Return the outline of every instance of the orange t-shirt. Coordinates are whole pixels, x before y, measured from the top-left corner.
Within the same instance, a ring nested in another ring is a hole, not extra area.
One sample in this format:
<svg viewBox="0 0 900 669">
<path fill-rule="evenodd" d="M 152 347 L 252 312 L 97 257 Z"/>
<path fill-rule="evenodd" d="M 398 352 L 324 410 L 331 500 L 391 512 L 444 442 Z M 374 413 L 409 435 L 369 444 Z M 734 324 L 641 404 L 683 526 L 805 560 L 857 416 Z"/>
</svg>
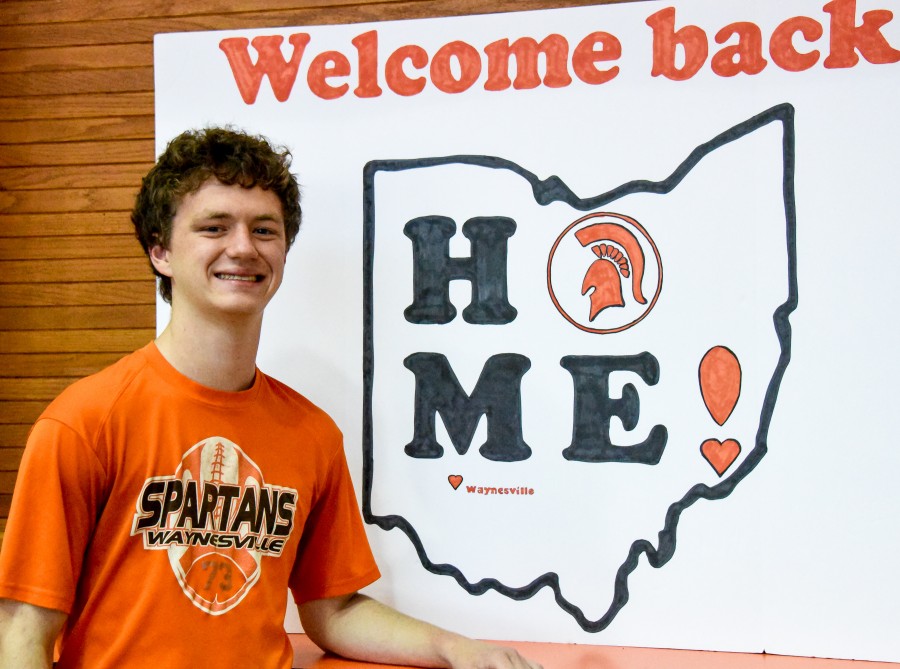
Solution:
<svg viewBox="0 0 900 669">
<path fill-rule="evenodd" d="M 290 668 L 292 653 L 283 625 L 289 586 L 297 602 L 351 593 L 379 577 L 364 531 L 343 450 L 341 432 L 325 413 L 285 385 L 259 372 L 251 389 L 235 393 L 210 390 L 178 374 L 152 343 L 101 372 L 73 384 L 48 407 L 32 429 L 20 469 L 0 559 L 0 596 L 70 613 L 61 640 L 60 669 L 184 666 Z"/>
</svg>

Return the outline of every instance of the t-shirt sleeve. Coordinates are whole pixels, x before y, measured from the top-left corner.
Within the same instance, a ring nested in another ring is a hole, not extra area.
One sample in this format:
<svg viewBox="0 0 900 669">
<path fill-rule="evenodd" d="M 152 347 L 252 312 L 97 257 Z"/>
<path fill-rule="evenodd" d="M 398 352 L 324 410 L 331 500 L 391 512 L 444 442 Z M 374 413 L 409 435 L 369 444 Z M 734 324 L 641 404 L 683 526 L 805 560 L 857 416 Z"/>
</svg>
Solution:
<svg viewBox="0 0 900 669">
<path fill-rule="evenodd" d="M 105 476 L 100 462 L 93 451 L 75 430 L 56 420 L 42 417 L 31 430 L 19 470 L 0 556 L 0 596 L 69 613 L 73 602 L 86 548 L 93 531 L 102 502 Z"/>
<path fill-rule="evenodd" d="M 321 493 L 316 500 L 305 523 L 290 583 L 290 587 L 296 603 L 353 593 L 378 579 L 380 575 L 366 536 L 345 456 L 342 448 L 333 459 Z"/>
</svg>

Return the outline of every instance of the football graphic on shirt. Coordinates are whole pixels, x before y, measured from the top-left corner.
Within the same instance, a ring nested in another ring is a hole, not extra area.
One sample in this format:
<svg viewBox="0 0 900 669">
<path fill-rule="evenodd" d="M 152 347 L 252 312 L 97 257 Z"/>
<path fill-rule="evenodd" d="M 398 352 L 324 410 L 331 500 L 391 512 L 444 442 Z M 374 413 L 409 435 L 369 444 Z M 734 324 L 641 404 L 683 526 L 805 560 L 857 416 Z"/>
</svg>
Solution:
<svg viewBox="0 0 900 669">
<path fill-rule="evenodd" d="M 146 480 L 138 497 L 131 532 L 132 536 L 142 536 L 145 550 L 166 551 L 172 569 L 182 590 L 195 606 L 212 615 L 224 614 L 240 603 L 260 578 L 263 556 L 280 557 L 293 529 L 297 498 L 296 489 L 265 484 L 260 468 L 238 445 L 223 437 L 215 436 L 204 439 L 187 450 L 173 475 L 151 477 Z"/>
<path fill-rule="evenodd" d="M 212 499 L 213 486 L 215 486 L 215 505 L 205 517 L 204 529 L 228 531 L 233 525 L 239 536 L 246 537 L 252 530 L 251 523 L 234 522 L 241 507 L 235 508 L 235 502 L 248 499 L 250 495 L 237 493 L 232 497 L 225 492 L 238 488 L 241 493 L 249 488 L 255 488 L 257 500 L 264 485 L 262 474 L 253 461 L 243 453 L 237 445 L 222 437 L 212 437 L 197 444 L 186 453 L 176 471 L 176 477 L 183 482 L 187 501 L 191 496 L 188 490 L 194 489 L 204 491 L 198 501 L 202 505 Z M 236 606 L 246 595 L 259 578 L 261 555 L 258 551 L 234 546 L 218 547 L 211 541 L 204 546 L 202 541 L 188 546 L 172 544 L 168 550 L 169 560 L 180 585 L 194 604 L 212 614 L 221 614 Z M 170 517 L 170 526 L 182 525 L 181 520 L 187 514 L 185 509 L 178 517 Z"/>
</svg>

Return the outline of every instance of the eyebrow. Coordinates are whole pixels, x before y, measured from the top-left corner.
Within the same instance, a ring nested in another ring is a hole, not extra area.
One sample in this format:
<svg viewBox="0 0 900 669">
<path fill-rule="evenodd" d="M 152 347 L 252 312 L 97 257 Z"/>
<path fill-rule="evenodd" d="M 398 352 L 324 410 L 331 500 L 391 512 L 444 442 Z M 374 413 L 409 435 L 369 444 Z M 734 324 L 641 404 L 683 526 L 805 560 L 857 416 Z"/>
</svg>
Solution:
<svg viewBox="0 0 900 669">
<path fill-rule="evenodd" d="M 236 217 L 232 214 L 224 211 L 218 211 L 214 210 L 212 211 L 202 213 L 197 219 L 202 220 L 232 219 Z M 283 222 L 283 217 L 273 213 L 265 213 L 253 217 L 252 221 L 264 221 Z"/>
</svg>

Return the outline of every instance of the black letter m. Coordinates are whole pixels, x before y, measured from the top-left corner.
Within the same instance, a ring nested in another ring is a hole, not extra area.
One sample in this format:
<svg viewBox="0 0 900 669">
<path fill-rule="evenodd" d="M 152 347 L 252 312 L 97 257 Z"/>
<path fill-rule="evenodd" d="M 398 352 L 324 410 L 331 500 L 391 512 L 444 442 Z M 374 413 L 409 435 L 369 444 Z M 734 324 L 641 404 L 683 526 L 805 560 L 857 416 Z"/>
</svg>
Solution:
<svg viewBox="0 0 900 669">
<path fill-rule="evenodd" d="M 531 365 L 530 361 L 522 355 L 508 353 L 495 355 L 488 359 L 471 395 L 465 395 L 446 357 L 439 353 L 412 353 L 403 363 L 416 376 L 414 432 L 413 440 L 404 448 L 409 456 L 419 458 L 440 458 L 443 454 L 443 447 L 436 441 L 435 430 L 436 413 L 440 412 L 455 449 L 461 455 L 465 454 L 471 444 L 478 421 L 483 414 L 487 417 L 487 439 L 478 451 L 487 459 L 502 462 L 522 461 L 530 457 L 531 449 L 522 439 L 521 408 L 521 378 Z"/>
</svg>

